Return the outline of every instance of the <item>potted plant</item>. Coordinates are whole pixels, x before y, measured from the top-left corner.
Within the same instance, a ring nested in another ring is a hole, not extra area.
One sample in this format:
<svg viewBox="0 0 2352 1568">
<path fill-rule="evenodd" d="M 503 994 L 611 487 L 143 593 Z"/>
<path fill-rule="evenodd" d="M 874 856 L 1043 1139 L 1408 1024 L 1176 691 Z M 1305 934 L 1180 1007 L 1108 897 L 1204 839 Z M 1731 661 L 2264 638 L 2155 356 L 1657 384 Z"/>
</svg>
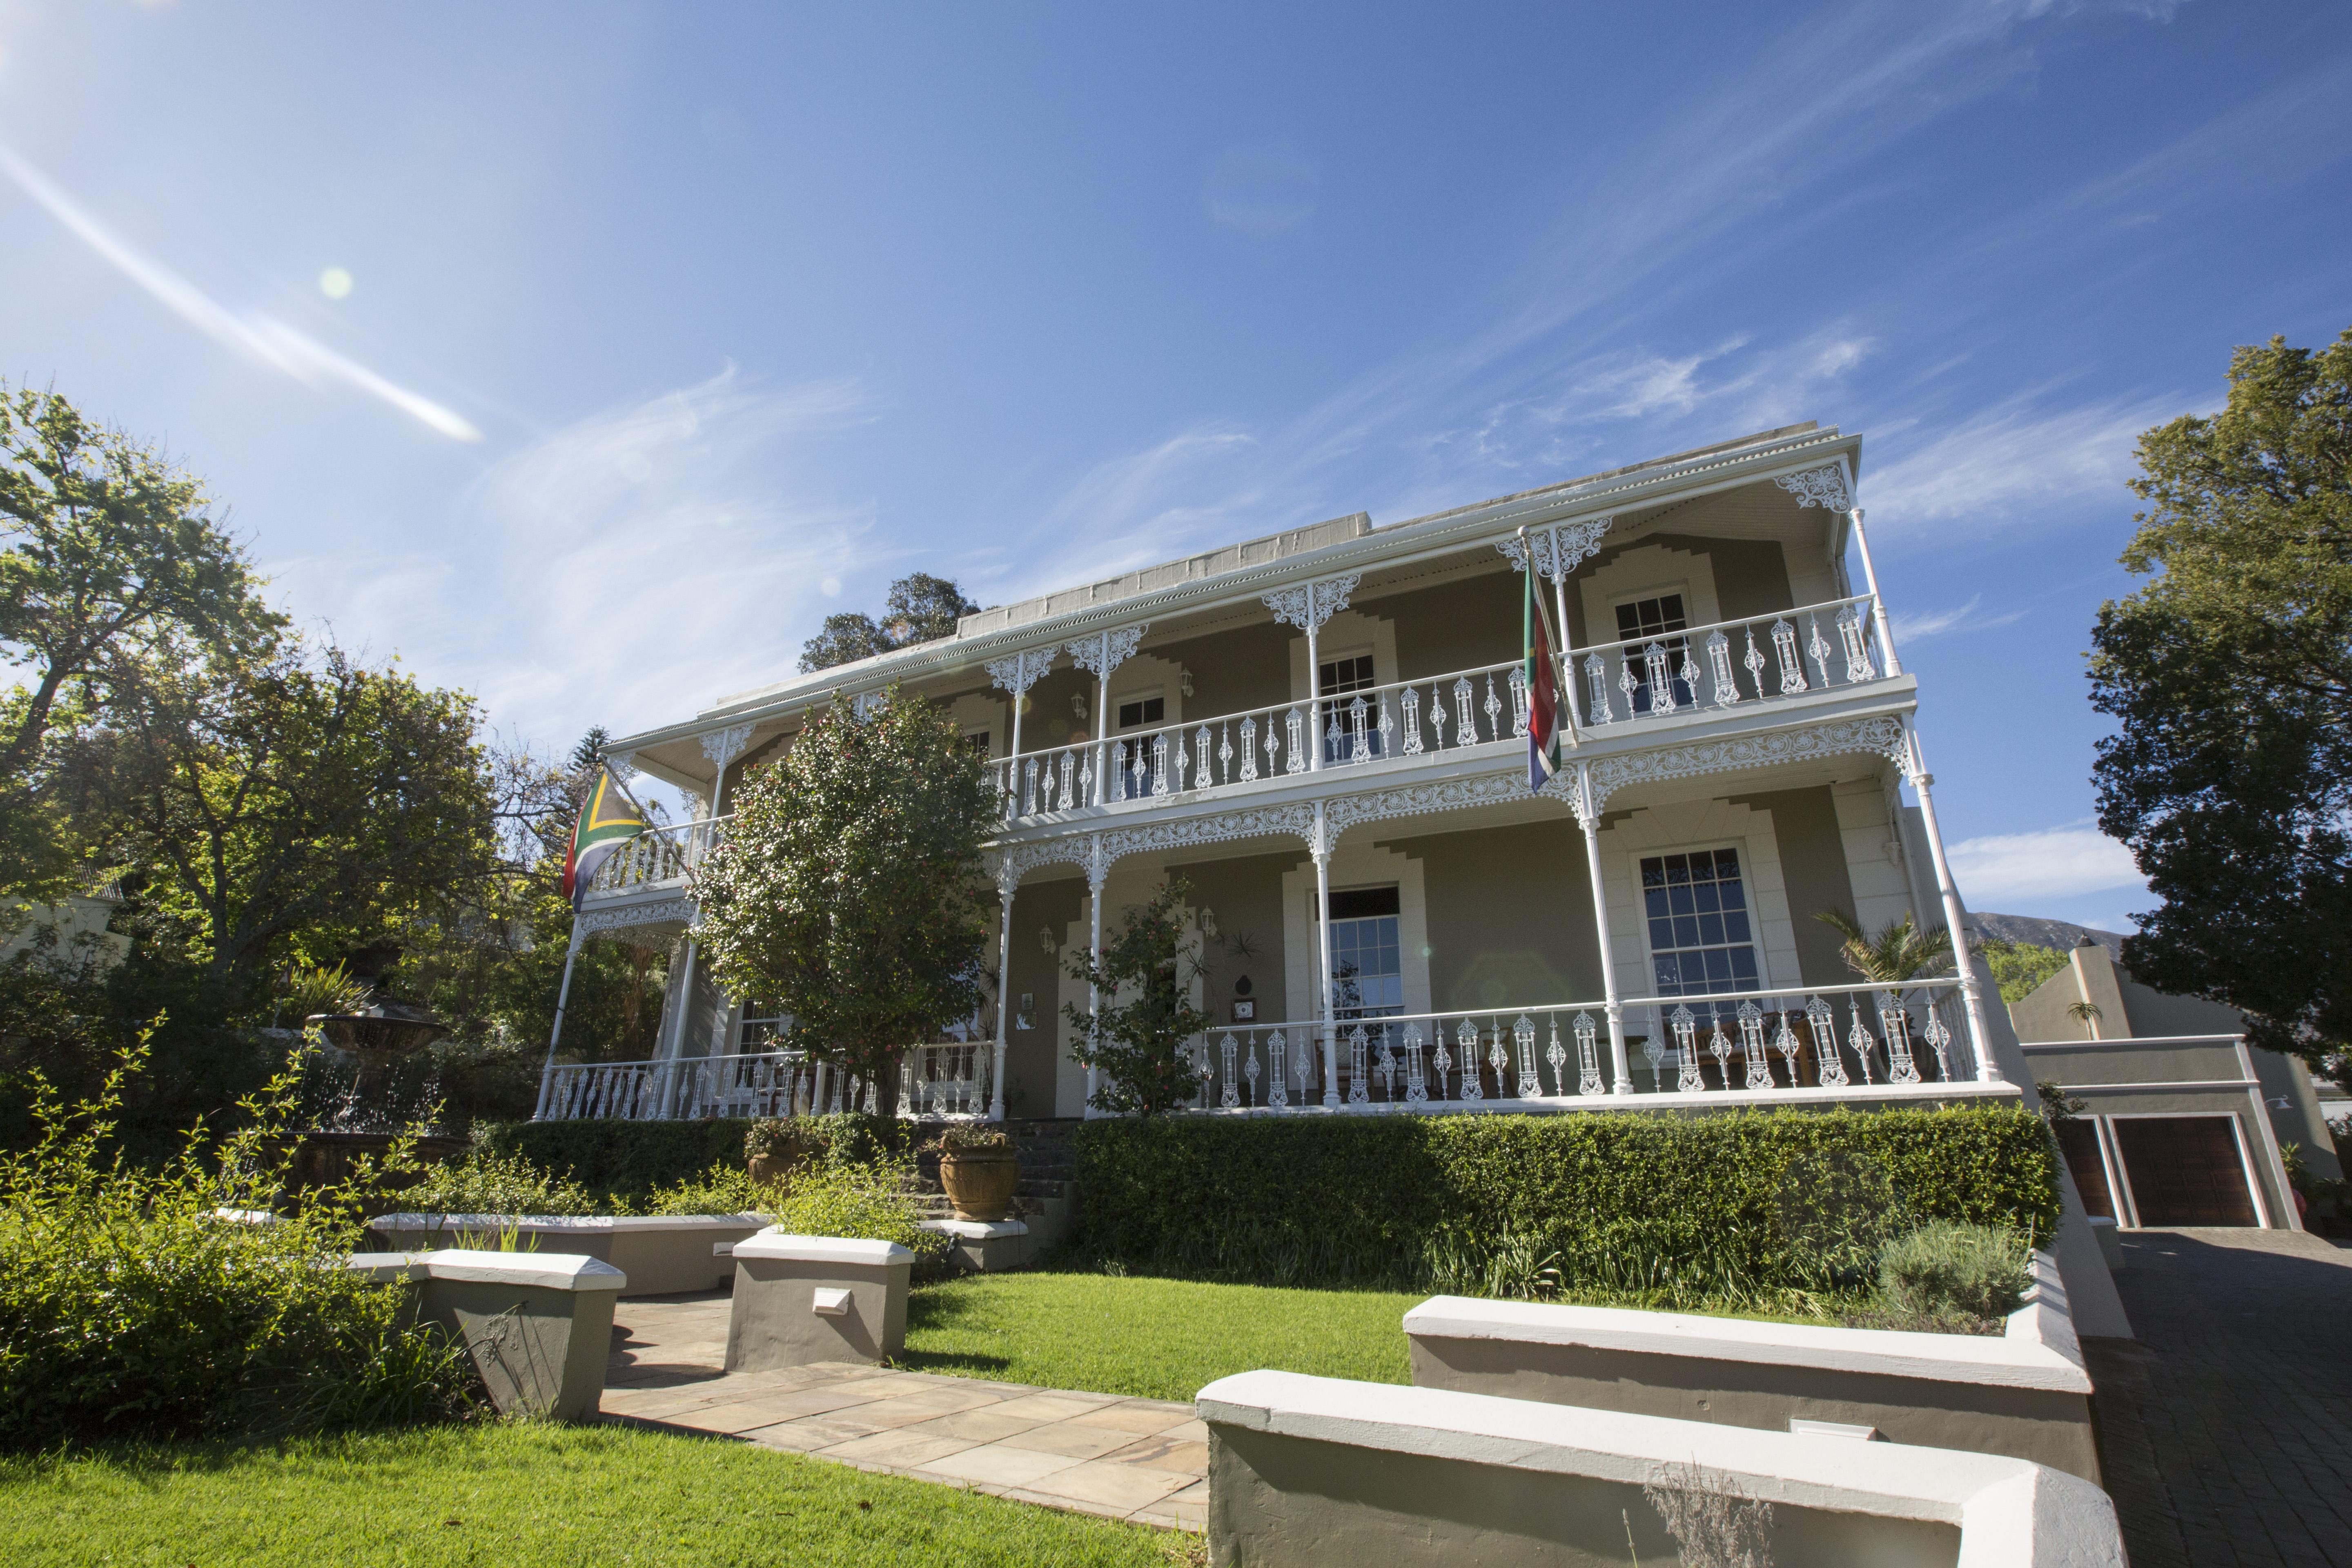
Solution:
<svg viewBox="0 0 2352 1568">
<path fill-rule="evenodd" d="M 1006 1219 L 1021 1177 L 1018 1157 L 1012 1135 L 1001 1127 L 984 1123 L 965 1123 L 950 1125 L 930 1147 L 938 1152 L 940 1181 L 956 1219 L 992 1222 Z"/>
<path fill-rule="evenodd" d="M 791 1118 L 767 1118 L 757 1121 L 746 1135 L 746 1152 L 751 1181 L 761 1186 L 786 1184 L 792 1173 L 809 1163 L 820 1151 L 819 1140 Z"/>
</svg>

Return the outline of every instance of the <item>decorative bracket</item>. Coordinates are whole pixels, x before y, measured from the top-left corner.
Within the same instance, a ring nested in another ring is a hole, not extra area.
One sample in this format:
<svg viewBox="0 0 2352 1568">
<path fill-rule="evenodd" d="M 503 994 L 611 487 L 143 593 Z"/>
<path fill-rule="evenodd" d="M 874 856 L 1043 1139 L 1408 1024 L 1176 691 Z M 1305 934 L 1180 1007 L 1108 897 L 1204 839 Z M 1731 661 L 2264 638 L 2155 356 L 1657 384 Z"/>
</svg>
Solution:
<svg viewBox="0 0 2352 1568">
<path fill-rule="evenodd" d="M 1776 478 L 1773 482 L 1790 494 L 1801 507 L 1822 507 L 1832 510 L 1850 511 L 1856 508 L 1842 465 L 1833 463 Z"/>
<path fill-rule="evenodd" d="M 1528 550 L 1524 551 L 1517 535 L 1496 542 L 1496 548 L 1512 561 L 1517 570 L 1525 571 L 1528 565 L 1528 555 L 1532 552 L 1537 569 L 1551 582 L 1561 582 L 1585 560 L 1597 553 L 1601 537 L 1613 526 L 1613 516 L 1565 524 L 1551 525 L 1528 531 Z"/>
<path fill-rule="evenodd" d="M 1147 622 L 1105 632 L 1096 637 L 1066 644 L 1067 649 L 1077 667 L 1103 679 L 1135 653 L 1140 638 L 1148 628 Z"/>
<path fill-rule="evenodd" d="M 714 765 L 715 774 L 720 773 L 748 748 L 753 726 L 747 723 L 724 729 L 699 736 L 700 747 L 707 759 Z"/>
<path fill-rule="evenodd" d="M 1349 574 L 1264 594 L 1261 598 L 1279 624 L 1290 624 L 1307 634 L 1316 632 L 1335 614 L 1348 607 L 1350 596 L 1360 581 L 1360 574 Z"/>
<path fill-rule="evenodd" d="M 1880 716 L 1813 725 L 1724 740 L 1661 748 L 1602 758 L 1588 765 L 1590 809 L 1596 816 L 1614 791 L 1628 784 L 1731 772 L 1836 755 L 1875 754 L 1887 757 L 1907 770 L 1913 765 L 1904 727 L 1897 718 Z"/>
<path fill-rule="evenodd" d="M 636 774 L 634 765 L 634 751 L 621 751 L 608 753 L 604 758 L 605 765 L 620 783 L 625 784 Z"/>
<path fill-rule="evenodd" d="M 1017 698 L 1023 695 L 1049 670 L 1058 652 L 1055 647 L 1025 650 L 1004 658 L 989 661 L 985 667 L 993 683 L 1000 689 Z"/>
</svg>

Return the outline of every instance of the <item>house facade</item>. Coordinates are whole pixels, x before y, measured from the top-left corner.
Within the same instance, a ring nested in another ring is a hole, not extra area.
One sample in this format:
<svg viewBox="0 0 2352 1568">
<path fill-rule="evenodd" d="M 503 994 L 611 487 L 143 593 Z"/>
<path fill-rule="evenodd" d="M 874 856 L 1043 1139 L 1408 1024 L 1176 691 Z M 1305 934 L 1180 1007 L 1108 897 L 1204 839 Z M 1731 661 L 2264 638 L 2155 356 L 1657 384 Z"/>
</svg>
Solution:
<svg viewBox="0 0 2352 1568">
<path fill-rule="evenodd" d="M 897 683 L 947 708 L 994 770 L 1003 815 L 988 850 L 1000 903 L 992 1005 L 944 1040 L 909 1043 L 903 1098 L 918 1112 L 1030 1118 L 1087 1115 L 1090 1090 L 1066 1009 L 1090 1002 L 1070 963 L 1177 875 L 1201 953 L 1195 999 L 1217 1022 L 1192 1045 L 1204 1115 L 1592 1110 L 1742 1102 L 2011 1098 L 1975 972 L 1891 988 L 1861 984 L 1818 912 L 1961 929 L 1916 727 L 1917 689 L 1893 644 L 1856 505 L 1861 437 L 1805 424 L 1387 526 L 1348 516 L 965 616 L 954 637 L 731 696 L 681 721 L 613 742 L 607 759 L 686 791 L 693 821 L 647 835 L 607 863 L 588 893 L 573 940 L 667 934 L 679 945 L 656 1058 L 599 1063 L 593 1040 L 551 1049 L 541 1115 L 695 1116 L 856 1103 L 863 1090 L 776 1048 L 773 1009 L 712 988 L 695 952 L 688 871 L 725 834 L 730 794 L 839 695 L 857 702 Z M 1530 789 L 1521 625 L 1528 573 L 1564 630 L 1565 763 L 1541 790 Z"/>
</svg>

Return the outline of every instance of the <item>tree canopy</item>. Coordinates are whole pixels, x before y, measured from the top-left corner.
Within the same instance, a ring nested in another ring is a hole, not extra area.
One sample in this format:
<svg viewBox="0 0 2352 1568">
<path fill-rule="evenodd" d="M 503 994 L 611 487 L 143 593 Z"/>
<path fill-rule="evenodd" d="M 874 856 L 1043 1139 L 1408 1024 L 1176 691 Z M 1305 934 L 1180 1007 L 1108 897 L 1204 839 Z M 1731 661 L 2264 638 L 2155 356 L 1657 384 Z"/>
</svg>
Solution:
<svg viewBox="0 0 2352 1568">
<path fill-rule="evenodd" d="M 2147 584 L 2100 608 L 2090 666 L 2094 706 L 2117 720 L 2118 733 L 2100 742 L 2095 773 L 2101 827 L 2128 844 L 2163 907 L 2143 916 L 2123 955 L 2137 979 L 2164 990 L 2205 996 L 2242 1009 L 2257 1044 L 2339 1062 L 2352 1034 L 2352 329 L 2320 352 L 2288 346 L 2283 338 L 2234 351 L 2226 408 L 2213 416 L 2184 416 L 2142 435 L 2134 491 L 2147 504 L 2121 563 Z"/>
<path fill-rule="evenodd" d="M 818 635 L 806 643 L 798 667 L 803 673 L 831 668 L 954 635 L 959 619 L 981 608 L 964 597 L 956 583 L 919 572 L 894 583 L 887 595 L 886 613 L 878 619 L 861 613 L 845 613 L 826 617 Z"/>
<path fill-rule="evenodd" d="M 901 1053 L 974 1015 L 985 1000 L 983 951 L 994 899 L 982 876 L 981 848 L 997 810 L 984 760 L 966 745 L 946 710 L 894 688 L 861 717 L 846 701 L 812 718 L 779 761 L 754 771 L 735 791 L 729 837 L 694 869 L 691 886 L 714 978 L 734 995 L 763 999 L 792 1018 L 785 1043 L 877 1083 L 879 1115 L 895 1115 Z"/>
<path fill-rule="evenodd" d="M 1073 1058 L 1097 1071 L 1092 1105 L 1108 1113 L 1151 1116 L 1180 1109 L 1201 1090 L 1201 1079 L 1188 1050 L 1189 1043 L 1215 1022 L 1213 1016 L 1192 1002 L 1194 982 L 1202 976 L 1202 939 L 1187 920 L 1184 901 L 1190 888 L 1181 878 L 1171 878 L 1146 904 L 1128 909 L 1116 933 L 1104 943 L 1099 966 L 1089 952 L 1073 954 L 1067 973 L 1094 988 L 1097 1010 L 1066 1004 L 1064 1012 L 1076 1031 Z"/>
<path fill-rule="evenodd" d="M 79 727 L 140 682 L 189 655 L 266 643 L 286 623 L 265 604 L 244 549 L 211 519 L 204 488 L 152 447 L 93 422 L 54 393 L 0 388 L 0 657 L 24 672 L 24 683 L 0 700 L 0 891 L 52 897 L 71 890 L 79 867 L 47 786 L 52 736 Z"/>
</svg>

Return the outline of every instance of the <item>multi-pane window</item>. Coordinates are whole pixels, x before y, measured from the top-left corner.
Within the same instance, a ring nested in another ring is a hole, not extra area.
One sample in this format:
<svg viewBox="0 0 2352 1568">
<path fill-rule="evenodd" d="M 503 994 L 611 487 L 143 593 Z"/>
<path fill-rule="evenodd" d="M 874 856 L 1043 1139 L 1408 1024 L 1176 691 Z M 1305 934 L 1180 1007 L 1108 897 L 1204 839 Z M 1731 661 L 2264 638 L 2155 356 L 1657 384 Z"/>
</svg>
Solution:
<svg viewBox="0 0 2352 1568">
<path fill-rule="evenodd" d="M 1619 640 L 1630 645 L 1622 650 L 1625 664 L 1634 676 L 1633 712 L 1645 713 L 1653 709 L 1652 673 L 1646 649 L 1654 644 L 1664 651 L 1675 709 L 1689 707 L 1693 701 L 1691 688 L 1679 675 L 1685 657 L 1688 639 L 1675 635 L 1688 627 L 1682 595 L 1667 594 L 1615 605 Z"/>
<path fill-rule="evenodd" d="M 1737 850 L 1727 847 L 1643 858 L 1640 863 L 1644 903 L 1657 991 L 1659 995 L 1687 995 L 1758 990 L 1760 983 L 1752 927 L 1751 910 Z"/>
<path fill-rule="evenodd" d="M 748 1054 L 777 1048 L 781 1046 L 781 1037 L 791 1025 L 790 1016 L 782 1012 L 777 1003 L 751 1000 L 742 1005 L 738 1051 Z"/>
<path fill-rule="evenodd" d="M 1399 889 L 1392 886 L 1333 891 L 1330 898 L 1329 922 L 1335 1016 L 1343 1019 L 1386 1017 L 1402 1013 Z"/>
<path fill-rule="evenodd" d="M 1322 734 L 1326 766 L 1347 762 L 1356 757 L 1359 739 L 1365 757 L 1381 755 L 1377 705 L 1369 696 L 1361 711 L 1354 710 L 1352 693 L 1370 691 L 1376 685 L 1372 655 L 1367 654 L 1318 663 L 1318 689 L 1325 700 L 1318 725 Z"/>
<path fill-rule="evenodd" d="M 1109 792 L 1111 799 L 1136 798 L 1151 794 L 1153 784 L 1153 759 L 1148 735 L 1118 742 L 1114 756 L 1118 774 Z M 1154 696 L 1124 701 L 1117 709 L 1118 728 L 1122 731 L 1156 727 L 1165 722 L 1165 697 Z"/>
</svg>

